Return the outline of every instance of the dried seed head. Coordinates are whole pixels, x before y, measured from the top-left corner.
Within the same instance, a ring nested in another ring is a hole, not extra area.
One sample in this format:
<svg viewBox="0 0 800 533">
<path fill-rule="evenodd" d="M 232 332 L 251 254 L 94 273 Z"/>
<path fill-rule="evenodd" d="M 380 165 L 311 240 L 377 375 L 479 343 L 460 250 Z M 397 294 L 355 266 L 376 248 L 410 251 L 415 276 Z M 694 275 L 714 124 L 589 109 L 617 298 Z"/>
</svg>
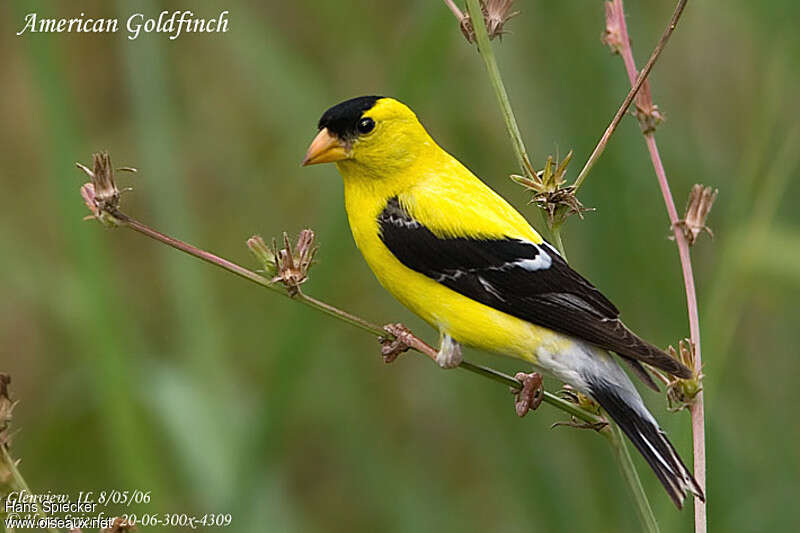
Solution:
<svg viewBox="0 0 800 533">
<path fill-rule="evenodd" d="M 611 0 L 605 3 L 605 14 L 606 26 L 602 38 L 603 43 L 609 47 L 613 54 L 620 54 L 623 44 L 621 19 L 624 15 Z"/>
<path fill-rule="evenodd" d="M 518 11 L 511 12 L 513 4 L 513 0 L 482 0 L 481 3 L 488 34 L 490 40 L 496 37 L 501 37 L 505 33 L 504 26 L 510 19 L 519 14 Z"/>
<path fill-rule="evenodd" d="M 686 239 L 690 246 L 694 245 L 700 233 L 706 231 L 713 239 L 713 233 L 710 228 L 706 225 L 706 220 L 719 191 L 696 183 L 691 190 L 687 204 L 685 217 L 676 224 L 683 230 Z"/>
<path fill-rule="evenodd" d="M 566 182 L 565 173 L 574 152 L 570 151 L 560 163 L 551 156 L 548 156 L 544 169 L 536 173 L 533 178 L 516 175 L 510 175 L 511 179 L 534 193 L 529 203 L 534 203 L 547 212 L 550 226 L 561 223 L 572 214 L 578 214 L 582 219 L 582 213 L 593 209 L 585 208 L 577 198 L 574 186 L 563 186 Z"/>
<path fill-rule="evenodd" d="M 692 370 L 693 374 L 692 378 L 684 379 L 673 377 L 666 378 L 668 407 L 669 411 L 678 411 L 684 409 L 688 409 L 694 402 L 697 395 L 702 389 L 702 382 L 703 376 L 702 372 L 698 373 L 694 371 L 695 365 L 695 348 L 691 340 L 687 338 L 679 341 L 678 351 L 672 346 L 668 347 L 667 352 L 673 357 Z"/>
<path fill-rule="evenodd" d="M 274 238 L 270 248 L 260 236 L 254 236 L 247 240 L 247 246 L 263 266 L 265 271 L 271 278 L 271 282 L 280 282 L 284 284 L 290 296 L 296 296 L 299 292 L 300 285 L 308 280 L 308 273 L 314 262 L 314 257 L 318 249 L 314 244 L 315 238 L 313 230 L 305 229 L 300 232 L 296 245 L 292 246 L 287 233 L 283 233 L 283 247 L 279 248 Z"/>
<path fill-rule="evenodd" d="M 519 14 L 519 11 L 512 12 L 513 0 L 480 0 L 480 4 L 488 36 L 490 40 L 507 33 L 504 29 L 505 24 L 512 18 Z M 475 34 L 471 19 L 467 12 L 462 12 L 455 4 L 452 0 L 446 0 L 446 3 L 458 20 L 460 30 L 469 43 L 475 43 Z"/>
<path fill-rule="evenodd" d="M 665 121 L 665 116 L 660 111 L 658 106 L 653 103 L 649 79 L 646 79 L 643 83 L 636 98 L 635 110 L 635 114 L 640 124 L 643 134 L 650 134 L 654 132 L 659 124 Z"/>
<path fill-rule="evenodd" d="M 76 166 L 82 170 L 91 179 L 91 183 L 84 184 L 81 188 L 81 194 L 92 215 L 86 218 L 94 218 L 108 226 L 116 226 L 120 224 L 119 220 L 115 216 L 119 207 L 120 191 L 115 184 L 114 172 L 108 152 L 93 153 L 93 171 L 81 164 L 76 162 Z M 124 167 L 118 170 L 136 172 L 136 168 Z"/>
</svg>

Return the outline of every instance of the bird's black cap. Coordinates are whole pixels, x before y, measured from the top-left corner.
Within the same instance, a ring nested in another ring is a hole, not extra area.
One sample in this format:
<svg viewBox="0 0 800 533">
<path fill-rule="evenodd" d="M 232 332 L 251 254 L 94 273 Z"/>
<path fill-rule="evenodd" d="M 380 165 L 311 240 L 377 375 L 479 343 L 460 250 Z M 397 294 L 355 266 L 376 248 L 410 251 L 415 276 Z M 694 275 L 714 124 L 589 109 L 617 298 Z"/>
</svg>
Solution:
<svg viewBox="0 0 800 533">
<path fill-rule="evenodd" d="M 364 112 L 372 108 L 375 104 L 383 96 L 363 96 L 344 101 L 328 109 L 321 117 L 318 124 L 319 129 L 326 128 L 333 134 L 342 139 L 354 139 L 358 134 L 357 125 Z"/>
</svg>

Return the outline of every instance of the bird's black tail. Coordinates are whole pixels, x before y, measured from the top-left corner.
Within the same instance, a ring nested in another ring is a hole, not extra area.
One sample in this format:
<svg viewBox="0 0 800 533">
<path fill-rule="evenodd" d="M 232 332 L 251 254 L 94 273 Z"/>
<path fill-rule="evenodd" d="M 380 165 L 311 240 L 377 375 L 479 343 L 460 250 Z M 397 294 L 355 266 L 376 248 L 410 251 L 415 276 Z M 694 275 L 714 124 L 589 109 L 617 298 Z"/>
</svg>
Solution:
<svg viewBox="0 0 800 533">
<path fill-rule="evenodd" d="M 601 380 L 590 382 L 591 394 L 622 430 L 644 457 L 676 505 L 680 509 L 687 493 L 691 492 L 701 500 L 705 501 L 702 490 L 650 413 L 646 409 L 638 395 L 634 396 L 619 387 Z"/>
</svg>

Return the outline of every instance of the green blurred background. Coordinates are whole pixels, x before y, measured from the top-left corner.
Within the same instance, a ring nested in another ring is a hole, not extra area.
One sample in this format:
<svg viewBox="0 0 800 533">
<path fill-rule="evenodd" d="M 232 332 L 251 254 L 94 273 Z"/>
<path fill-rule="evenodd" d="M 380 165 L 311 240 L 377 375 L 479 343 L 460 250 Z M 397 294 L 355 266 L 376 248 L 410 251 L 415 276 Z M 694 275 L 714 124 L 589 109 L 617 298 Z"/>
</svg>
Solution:
<svg viewBox="0 0 800 533">
<path fill-rule="evenodd" d="M 605 440 L 588 432 L 548 428 L 565 415 L 547 406 L 520 422 L 505 388 L 463 372 L 444 372 L 413 354 L 385 366 L 370 336 L 128 231 L 107 229 L 81 219 L 86 213 L 77 189 L 85 180 L 73 162 L 89 163 L 92 150 L 109 149 L 115 164 L 139 167 L 139 175 L 120 174 L 126 211 L 162 230 L 255 269 L 244 240 L 314 227 L 322 247 L 307 292 L 379 323 L 402 320 L 434 342 L 435 334 L 381 290 L 352 243 L 344 213 L 341 180 L 332 166 L 298 167 L 321 112 L 343 99 L 362 94 L 392 94 L 413 107 L 435 138 L 536 222 L 525 193 L 506 178 L 517 169 L 502 120 L 478 53 L 466 44 L 445 4 L 435 1 L 231 2 L 229 33 L 180 36 L 175 42 L 155 33 L 130 42 L 123 27 L 118 34 L 15 34 L 31 10 L 43 17 L 118 17 L 189 8 L 204 18 L 219 15 L 220 3 L 98 2 L 4 2 L 0 8 L 0 63 L 3 71 L 0 104 L 0 370 L 11 373 L 16 398 L 14 454 L 34 492 L 127 489 L 152 490 L 152 504 L 131 508 L 138 513 L 232 513 L 234 531 L 637 531 L 640 523 Z M 652 77 L 654 98 L 668 118 L 657 134 L 676 202 L 681 206 L 696 181 L 721 189 L 709 221 L 717 238 L 702 237 L 693 251 L 700 303 L 707 406 L 709 521 L 716 531 L 784 530 L 797 525 L 800 484 L 796 386 L 800 368 L 797 302 L 800 297 L 800 216 L 797 212 L 800 124 L 795 98 L 800 92 L 798 2 L 693 1 Z M 596 211 L 567 224 L 566 241 L 571 262 L 616 301 L 629 325 L 662 347 L 689 335 L 679 262 L 653 172 L 636 121 L 627 117 L 580 194 Z M 521 128 L 538 167 L 548 153 L 574 151 L 573 179 L 628 89 L 621 61 L 601 45 L 603 2 L 537 2 L 517 2 L 521 13 L 496 51 Z M 645 0 L 626 5 L 638 64 L 642 65 L 673 10 L 672 2 Z M 641 476 L 664 531 L 690 531 L 693 511 L 677 512 L 638 455 Z M 663 396 L 643 394 L 685 459 L 691 457 L 688 413 L 668 414 Z M 466 357 L 513 373 L 523 365 L 469 350 Z"/>
</svg>

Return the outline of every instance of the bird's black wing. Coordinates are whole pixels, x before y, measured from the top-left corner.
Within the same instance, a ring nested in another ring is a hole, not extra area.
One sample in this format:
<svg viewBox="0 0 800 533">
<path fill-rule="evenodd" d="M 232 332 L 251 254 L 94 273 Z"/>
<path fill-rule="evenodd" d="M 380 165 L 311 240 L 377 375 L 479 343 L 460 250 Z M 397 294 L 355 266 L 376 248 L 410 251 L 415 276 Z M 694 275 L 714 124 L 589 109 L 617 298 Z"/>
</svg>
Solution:
<svg viewBox="0 0 800 533">
<path fill-rule="evenodd" d="M 378 218 L 382 241 L 402 264 L 471 299 L 521 319 L 579 338 L 628 358 L 641 361 L 681 377 L 690 377 L 690 371 L 663 351 L 636 336 L 620 321 L 618 309 L 588 281 L 572 269 L 553 247 L 546 243 L 538 245 L 528 241 L 512 238 L 439 238 L 421 223 L 410 216 L 396 198 L 391 198 Z"/>
</svg>

